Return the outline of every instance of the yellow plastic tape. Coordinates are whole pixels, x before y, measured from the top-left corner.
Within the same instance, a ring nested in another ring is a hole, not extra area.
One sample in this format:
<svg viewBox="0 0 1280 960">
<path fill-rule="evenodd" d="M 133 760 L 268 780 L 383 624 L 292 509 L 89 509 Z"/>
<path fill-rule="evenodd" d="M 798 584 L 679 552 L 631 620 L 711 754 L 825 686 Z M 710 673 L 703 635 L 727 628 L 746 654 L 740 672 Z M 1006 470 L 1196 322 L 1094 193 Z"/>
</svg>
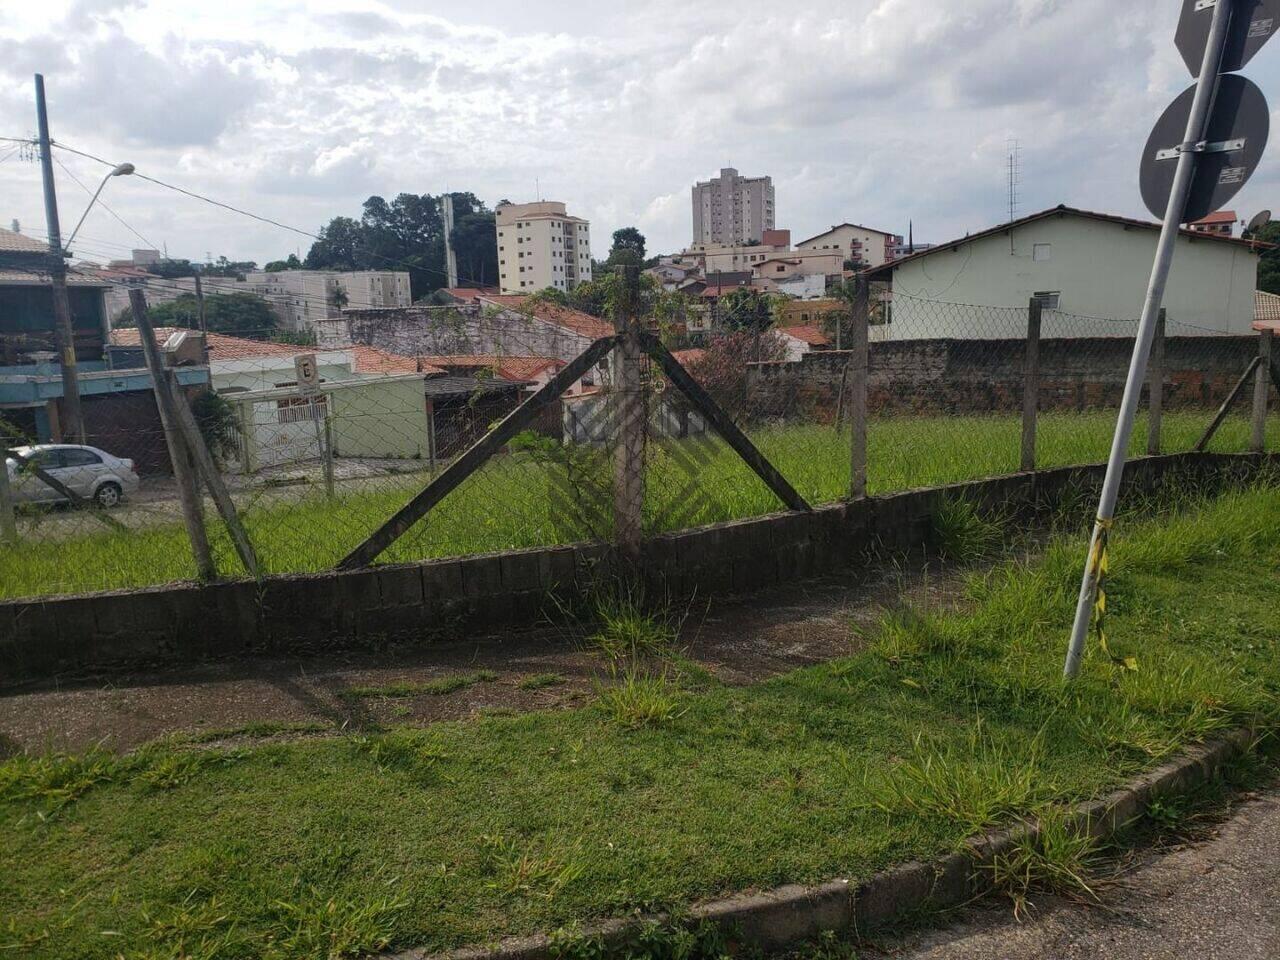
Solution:
<svg viewBox="0 0 1280 960">
<path fill-rule="evenodd" d="M 1105 628 L 1106 604 L 1106 580 L 1109 569 L 1109 554 L 1108 545 L 1109 537 L 1114 521 L 1098 518 L 1094 545 L 1090 558 L 1090 567 L 1091 575 L 1095 582 L 1095 600 L 1093 610 L 1094 627 L 1102 652 L 1115 665 L 1126 671 L 1138 671 L 1138 662 L 1136 657 L 1121 657 L 1114 654 L 1108 646 Z"/>
</svg>

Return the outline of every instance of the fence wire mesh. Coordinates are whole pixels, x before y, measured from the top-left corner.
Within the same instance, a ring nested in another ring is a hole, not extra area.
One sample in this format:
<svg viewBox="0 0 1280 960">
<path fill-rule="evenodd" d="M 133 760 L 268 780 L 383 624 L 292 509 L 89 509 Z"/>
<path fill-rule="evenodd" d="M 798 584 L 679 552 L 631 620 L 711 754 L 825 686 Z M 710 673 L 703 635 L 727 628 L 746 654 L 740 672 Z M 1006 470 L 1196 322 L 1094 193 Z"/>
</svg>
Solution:
<svg viewBox="0 0 1280 960">
<path fill-rule="evenodd" d="M 313 324 L 304 338 L 266 326 L 183 338 L 198 318 L 162 311 L 157 332 L 181 395 L 190 405 L 266 574 L 330 570 L 598 338 L 612 335 L 613 323 L 557 304 L 494 295 L 445 306 L 353 311 Z M 868 491 L 873 494 L 1017 472 L 1022 461 L 1029 306 L 978 307 L 871 289 L 866 371 L 851 350 L 853 314 L 848 301 L 829 301 L 796 324 L 714 310 L 661 331 L 677 360 L 801 497 L 816 506 L 850 496 L 855 394 L 865 389 Z M 380 562 L 399 562 L 622 537 L 626 518 L 638 513 L 641 537 L 785 510 L 785 506 L 714 428 L 705 413 L 646 355 L 637 360 L 634 393 L 621 389 L 617 352 L 576 380 L 380 556 Z M 0 544 L 0 596 L 17 597 L 142 586 L 194 578 L 197 570 L 183 520 L 183 504 L 135 328 L 115 322 L 102 363 L 85 369 L 86 448 L 42 446 L 56 431 L 56 404 L 0 412 L 9 448 L 8 473 L 14 520 L 11 542 Z M 1135 320 L 1076 316 L 1045 303 L 1040 314 L 1035 467 L 1101 462 L 1108 452 L 1136 330 Z M 1192 451 L 1259 351 L 1256 335 L 1225 336 L 1171 316 L 1162 345 L 1161 451 Z M 1249 379 L 1205 449 L 1239 453 L 1252 447 L 1254 384 Z M 203 485 L 198 502 L 215 564 L 224 577 L 246 573 Z M 1148 452 L 1149 399 L 1145 395 L 1130 453 Z M 1280 441 L 1280 412 L 1270 387 L 1266 449 Z M 34 468 L 52 475 L 86 502 L 66 504 Z M 299 382 L 299 356 L 314 359 L 315 383 Z M 112 383 L 112 392 L 93 393 L 97 381 Z"/>
</svg>

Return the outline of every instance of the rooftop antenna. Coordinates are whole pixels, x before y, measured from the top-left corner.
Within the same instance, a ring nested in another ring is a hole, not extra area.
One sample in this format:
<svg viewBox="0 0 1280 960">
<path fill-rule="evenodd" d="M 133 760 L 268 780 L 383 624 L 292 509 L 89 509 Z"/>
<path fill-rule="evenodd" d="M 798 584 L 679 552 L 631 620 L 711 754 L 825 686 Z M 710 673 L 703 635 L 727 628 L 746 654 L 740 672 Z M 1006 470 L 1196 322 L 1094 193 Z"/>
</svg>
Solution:
<svg viewBox="0 0 1280 960">
<path fill-rule="evenodd" d="M 540 203 L 542 199 L 540 188 L 540 180 L 537 178 L 535 178 L 535 195 Z"/>
<path fill-rule="evenodd" d="M 20 224 L 18 219 L 14 218 L 11 223 L 11 228 L 13 233 L 21 233 Z"/>
<path fill-rule="evenodd" d="M 1006 141 L 1007 165 L 1008 211 L 1008 223 L 1012 223 L 1018 219 L 1020 203 L 1021 167 L 1021 155 L 1022 151 L 1019 138 L 1009 137 Z M 1011 256 L 1015 251 L 1013 232 L 1009 231 Z"/>
</svg>

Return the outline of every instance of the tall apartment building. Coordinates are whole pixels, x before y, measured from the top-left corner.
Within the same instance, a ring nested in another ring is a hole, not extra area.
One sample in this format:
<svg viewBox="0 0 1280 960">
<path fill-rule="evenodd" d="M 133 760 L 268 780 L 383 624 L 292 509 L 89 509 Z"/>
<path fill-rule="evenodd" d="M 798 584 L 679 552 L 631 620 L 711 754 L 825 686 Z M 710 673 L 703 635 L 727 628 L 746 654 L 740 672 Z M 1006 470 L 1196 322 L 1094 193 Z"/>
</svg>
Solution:
<svg viewBox="0 0 1280 960">
<path fill-rule="evenodd" d="M 289 270 L 276 272 L 257 271 L 246 274 L 243 282 L 210 278 L 204 281 L 206 293 L 250 292 L 265 297 L 280 325 L 287 329 L 300 331 L 309 329 L 311 322 L 339 316 L 342 309 L 364 309 L 411 306 L 412 300 L 409 273 L 396 271 L 358 271 Z"/>
<path fill-rule="evenodd" d="M 502 294 L 533 293 L 549 287 L 567 292 L 592 279 L 592 265 L 589 242 L 589 221 L 567 215 L 565 203 L 555 202 L 498 205 L 496 212 L 500 285 Z"/>
<path fill-rule="evenodd" d="M 734 168 L 722 168 L 719 177 L 695 184 L 692 190 L 693 244 L 736 245 L 761 242 L 766 231 L 775 229 L 774 188 L 770 177 L 742 178 Z"/>
</svg>

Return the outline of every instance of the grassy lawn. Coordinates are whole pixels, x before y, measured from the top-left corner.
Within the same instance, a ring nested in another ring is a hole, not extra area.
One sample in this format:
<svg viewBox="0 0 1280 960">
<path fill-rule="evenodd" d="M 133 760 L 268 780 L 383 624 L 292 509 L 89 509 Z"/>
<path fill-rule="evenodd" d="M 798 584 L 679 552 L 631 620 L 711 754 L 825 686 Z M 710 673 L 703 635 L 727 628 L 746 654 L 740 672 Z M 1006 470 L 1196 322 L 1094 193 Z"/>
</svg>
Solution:
<svg viewBox="0 0 1280 960">
<path fill-rule="evenodd" d="M 339 957 L 388 944 L 442 948 L 782 882 L 864 877 L 889 864 L 950 850 L 974 830 L 1062 800 L 1095 796 L 1186 744 L 1241 723 L 1274 721 L 1280 683 L 1280 490 L 1239 492 L 1143 522 L 1121 523 L 1114 544 L 1108 627 L 1115 654 L 1139 658 L 1137 672 L 1120 670 L 1093 648 L 1082 681 L 1066 689 L 1058 676 L 1082 560 L 1079 534 L 1053 544 L 1032 561 L 1007 563 L 969 582 L 970 612 L 901 614 L 886 622 L 853 658 L 801 670 L 752 687 L 729 688 L 699 674 L 622 672 L 619 685 L 581 709 L 262 744 L 241 749 L 165 744 L 128 756 L 14 758 L 0 768 L 0 954 L 38 958 L 147 957 Z"/>
<path fill-rule="evenodd" d="M 599 451 L 566 497 L 566 466 L 519 454 L 496 459 L 457 490 L 382 557 L 387 563 L 557 544 L 609 537 L 611 522 L 607 461 Z M 109 532 L 90 518 L 59 518 L 83 525 L 83 536 L 40 539 L 38 531 L 15 547 L 0 547 L 0 599 L 143 586 L 194 578 L 194 568 L 182 525 L 171 522 L 125 533 Z M 1017 417 L 893 417 L 873 420 L 869 427 L 869 489 L 873 494 L 1011 473 L 1017 470 L 1020 428 Z M 422 479 L 388 478 L 383 482 L 340 494 L 332 502 L 314 494 L 293 502 L 248 507 L 243 518 L 266 571 L 276 573 L 319 571 L 330 567 L 420 490 Z M 724 444 L 713 440 L 683 441 L 684 458 L 671 442 L 651 445 L 646 508 L 646 529 L 657 532 L 766 514 L 781 508 L 774 496 Z M 831 503 L 847 495 L 849 476 L 848 435 L 833 428 L 813 425 L 758 430 L 753 439 L 810 503 Z M 1114 426 L 1114 413 L 1042 416 L 1039 460 L 1042 468 L 1104 461 Z M 1210 416 L 1198 410 L 1165 415 L 1165 450 L 1190 450 Z M 1210 449 L 1236 453 L 1247 448 L 1249 426 L 1245 416 L 1229 417 Z M 242 570 L 210 504 L 205 513 L 221 571 L 234 574 Z M 1145 423 L 1139 422 L 1132 450 L 1135 456 L 1145 449 Z M 1269 450 L 1280 444 L 1280 419 L 1273 419 Z"/>
</svg>

